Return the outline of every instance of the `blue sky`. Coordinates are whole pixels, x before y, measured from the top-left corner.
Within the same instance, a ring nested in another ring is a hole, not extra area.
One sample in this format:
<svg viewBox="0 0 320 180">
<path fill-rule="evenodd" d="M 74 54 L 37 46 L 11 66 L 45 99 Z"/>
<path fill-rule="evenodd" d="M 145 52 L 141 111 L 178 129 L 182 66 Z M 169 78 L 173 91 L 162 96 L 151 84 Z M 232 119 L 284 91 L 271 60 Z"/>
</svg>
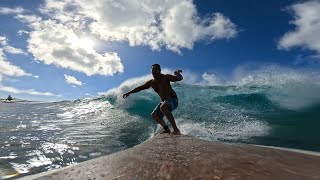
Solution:
<svg viewBox="0 0 320 180">
<path fill-rule="evenodd" d="M 150 65 L 157 62 L 166 70 L 181 69 L 194 76 L 200 81 L 209 77 L 209 81 L 216 77 L 228 79 L 241 67 L 260 68 L 270 65 L 294 69 L 309 68 L 319 70 L 320 46 L 320 0 L 303 1 L 283 0 L 254 1 L 250 0 L 202 0 L 196 1 L 184 0 L 168 1 L 158 0 L 120 1 L 97 0 L 93 1 L 79 0 L 44 0 L 40 1 L 36 0 L 27 1 L 21 0 L 0 0 L 0 98 L 5 98 L 9 94 L 16 98 L 35 100 L 46 100 L 51 101 L 95 97 L 111 88 L 117 87 L 126 80 L 131 78 L 140 77 L 150 73 Z"/>
</svg>

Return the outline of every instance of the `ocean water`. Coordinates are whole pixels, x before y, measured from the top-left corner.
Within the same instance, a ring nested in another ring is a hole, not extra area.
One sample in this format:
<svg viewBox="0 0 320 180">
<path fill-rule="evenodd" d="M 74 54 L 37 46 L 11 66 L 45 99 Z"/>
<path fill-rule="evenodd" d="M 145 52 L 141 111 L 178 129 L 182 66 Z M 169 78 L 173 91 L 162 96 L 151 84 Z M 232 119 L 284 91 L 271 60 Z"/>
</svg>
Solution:
<svg viewBox="0 0 320 180">
<path fill-rule="evenodd" d="M 13 103 L 0 103 L 0 179 L 15 178 L 63 167 L 130 148 L 145 141 L 161 131 L 161 127 L 153 121 L 150 114 L 154 108 L 159 102 L 159 98 L 151 89 L 131 95 L 125 100 L 121 97 L 123 93 L 150 78 L 150 76 L 146 76 L 129 80 L 123 83 L 119 87 L 110 90 L 103 95 L 95 98 L 81 99 L 72 101 L 48 102 L 17 101 Z M 255 144 L 299 149 L 320 152 L 320 88 L 319 73 L 288 71 L 283 72 L 265 71 L 246 75 L 233 81 L 221 83 L 221 79 L 209 80 L 205 78 L 197 83 L 188 81 L 191 77 L 186 74 L 184 82 L 174 83 L 172 84 L 179 97 L 179 107 L 173 113 L 182 133 L 198 138 L 216 142 Z"/>
</svg>

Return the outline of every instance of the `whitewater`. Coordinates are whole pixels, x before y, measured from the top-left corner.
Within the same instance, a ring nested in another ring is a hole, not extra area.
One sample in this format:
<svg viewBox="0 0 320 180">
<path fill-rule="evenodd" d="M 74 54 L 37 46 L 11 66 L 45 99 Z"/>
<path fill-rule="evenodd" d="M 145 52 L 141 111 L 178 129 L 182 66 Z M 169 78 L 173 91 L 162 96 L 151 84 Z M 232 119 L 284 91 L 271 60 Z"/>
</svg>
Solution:
<svg viewBox="0 0 320 180">
<path fill-rule="evenodd" d="M 297 70 L 275 67 L 269 67 L 247 73 L 237 71 L 231 80 L 227 80 L 216 75 L 205 73 L 197 79 L 192 72 L 183 72 L 184 78 L 183 82 L 171 83 L 179 98 L 179 106 L 173 113 L 176 119 L 177 124 L 183 134 L 215 142 L 232 143 L 242 143 L 290 148 L 320 152 L 320 73 L 313 71 Z M 66 101 L 53 102 L 17 101 L 13 103 L 0 103 L 0 179 L 24 176 L 79 163 L 90 159 L 124 150 L 139 144 L 154 136 L 162 130 L 149 115 L 161 99 L 150 89 L 131 95 L 126 99 L 121 98 L 123 94 L 150 79 L 150 75 L 126 80 L 120 86 L 110 90 L 98 97 Z M 169 73 L 174 71 L 166 69 L 163 73 Z"/>
</svg>

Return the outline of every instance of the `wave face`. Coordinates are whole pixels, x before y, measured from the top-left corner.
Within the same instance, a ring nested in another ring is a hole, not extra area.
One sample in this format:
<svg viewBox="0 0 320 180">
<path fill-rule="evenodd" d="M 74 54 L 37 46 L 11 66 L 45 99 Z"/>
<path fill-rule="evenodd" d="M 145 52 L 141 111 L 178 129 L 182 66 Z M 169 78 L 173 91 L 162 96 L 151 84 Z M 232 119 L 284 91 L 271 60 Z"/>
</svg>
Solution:
<svg viewBox="0 0 320 180">
<path fill-rule="evenodd" d="M 313 99 L 307 100 L 302 97 L 300 102 L 298 97 L 287 97 L 289 94 L 269 86 L 246 85 L 244 86 L 203 86 L 195 85 L 177 84 L 173 86 L 179 97 L 179 106 L 173 113 L 182 133 L 206 140 L 224 142 L 247 143 L 277 146 L 318 151 L 320 150 L 320 134 L 317 129 L 320 124 L 320 102 Z M 139 117 L 143 119 L 138 123 L 154 124 L 150 114 L 159 102 L 159 98 L 150 90 L 133 95 L 127 102 L 107 94 L 106 99 L 110 101 L 112 105 L 127 112 L 133 117 Z M 154 130 L 157 132 L 161 131 L 160 125 Z M 294 104 L 299 102 L 305 104 Z"/>
<path fill-rule="evenodd" d="M 0 149 L 0 175 L 2 179 L 16 175 L 21 176 L 32 174 L 77 163 L 100 156 L 112 153 L 132 147 L 145 141 L 163 129 L 152 120 L 150 114 L 159 102 L 159 97 L 150 89 L 131 95 L 126 99 L 121 98 L 123 93 L 152 77 L 146 76 L 128 80 L 115 89 L 110 90 L 104 95 L 96 98 L 48 103 L 22 101 L 13 103 L 0 103 Z M 208 78 L 197 83 L 188 83 L 187 73 L 184 82 L 172 84 L 179 98 L 179 107 L 173 112 L 180 130 L 184 134 L 211 141 L 233 143 L 245 143 L 293 148 L 316 151 L 320 152 L 320 94 L 319 74 L 293 71 L 268 71 L 246 74 L 233 81 L 220 81 L 217 85 L 210 82 L 218 82 L 216 78 L 209 82 Z M 206 74 L 206 77 L 215 77 Z"/>
<path fill-rule="evenodd" d="M 320 132 L 317 128 L 320 124 L 320 75 L 318 72 L 294 70 L 280 67 L 271 66 L 255 71 L 244 73 L 235 72 L 235 77 L 231 80 L 227 81 L 214 75 L 205 73 L 202 78 L 198 83 L 192 82 L 188 84 L 188 79 L 195 79 L 190 73 L 186 74 L 185 83 L 172 83 L 173 87 L 177 93 L 179 98 L 179 106 L 173 113 L 182 133 L 206 140 L 223 142 L 242 143 L 248 143 L 320 151 Z M 140 123 L 153 122 L 149 114 L 159 102 L 159 97 L 151 90 L 143 91 L 129 96 L 127 100 L 123 100 L 121 96 L 123 93 L 144 82 L 150 77 L 146 76 L 125 82 L 120 86 L 106 93 L 105 98 L 114 106 L 118 109 L 122 109 L 132 115 L 144 118 Z M 158 126 L 156 132 L 162 129 Z"/>
</svg>

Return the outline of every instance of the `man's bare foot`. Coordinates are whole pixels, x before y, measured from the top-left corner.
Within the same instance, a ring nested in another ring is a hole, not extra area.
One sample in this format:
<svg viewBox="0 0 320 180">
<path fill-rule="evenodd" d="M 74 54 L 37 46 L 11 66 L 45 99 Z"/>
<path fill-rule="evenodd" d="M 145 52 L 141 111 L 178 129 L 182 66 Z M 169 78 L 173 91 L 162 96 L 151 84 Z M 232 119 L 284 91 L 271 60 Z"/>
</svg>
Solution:
<svg viewBox="0 0 320 180">
<path fill-rule="evenodd" d="M 176 135 L 181 135 L 181 132 L 179 130 L 175 130 L 171 133 L 169 134 Z"/>
<path fill-rule="evenodd" d="M 171 133 L 171 132 L 169 128 L 164 130 L 159 134 L 170 133 Z"/>
<path fill-rule="evenodd" d="M 164 128 L 164 132 L 163 130 L 160 134 L 169 133 L 171 132 L 168 126 L 166 125 L 162 128 Z"/>
</svg>

